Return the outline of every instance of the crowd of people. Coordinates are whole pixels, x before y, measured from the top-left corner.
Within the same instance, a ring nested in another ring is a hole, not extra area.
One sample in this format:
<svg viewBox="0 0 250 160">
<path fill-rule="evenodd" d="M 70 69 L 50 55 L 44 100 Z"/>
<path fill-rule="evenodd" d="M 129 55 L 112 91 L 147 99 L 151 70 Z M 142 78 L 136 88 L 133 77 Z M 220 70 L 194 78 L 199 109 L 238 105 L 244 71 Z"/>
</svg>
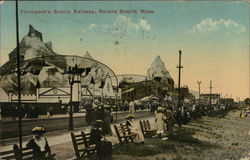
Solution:
<svg viewBox="0 0 250 160">
<path fill-rule="evenodd" d="M 90 125 L 93 125 L 97 120 L 101 120 L 103 122 L 102 129 L 103 133 L 106 135 L 112 135 L 112 133 L 110 125 L 113 121 L 113 116 L 111 114 L 111 106 L 107 105 L 105 105 L 101 104 L 92 106 L 91 104 L 87 104 L 86 106 L 85 104 L 86 113 L 85 118 L 86 122 Z"/>
<path fill-rule="evenodd" d="M 169 102 L 164 102 L 160 103 L 153 102 L 147 104 L 151 104 L 151 112 L 154 116 L 154 120 L 156 129 L 156 136 L 163 139 L 167 136 L 166 132 L 171 134 L 174 130 L 174 125 L 177 124 L 180 128 L 182 124 L 187 124 L 190 120 L 200 118 L 205 115 L 208 115 L 220 111 L 227 111 L 232 109 L 233 105 L 229 104 L 222 104 L 214 106 L 201 104 L 197 103 L 191 103 L 181 104 L 180 108 L 176 104 Z M 104 156 L 111 156 L 112 152 L 112 143 L 106 140 L 104 136 L 112 136 L 111 124 L 113 120 L 111 113 L 113 108 L 109 105 L 100 103 L 100 104 L 94 106 L 89 104 L 85 105 L 86 113 L 86 121 L 91 125 L 90 138 L 90 144 L 97 146 L 97 155 Z M 47 140 L 43 135 L 46 132 L 44 126 L 40 126 L 32 128 L 33 138 L 26 145 L 34 150 L 34 154 L 37 160 L 42 159 L 47 156 L 52 154 Z M 140 127 L 134 123 L 136 109 L 135 108 L 136 104 L 134 102 L 130 102 L 128 110 L 128 114 L 126 117 L 126 124 L 129 128 L 131 133 L 135 134 L 134 143 L 144 144 L 144 136 Z M 241 112 L 240 117 L 245 116 L 250 113 L 245 110 Z"/>
<path fill-rule="evenodd" d="M 178 124 L 180 126 L 187 123 L 193 119 L 193 120 L 203 117 L 201 116 L 212 115 L 218 113 L 226 112 L 232 108 L 235 107 L 234 104 L 202 104 L 195 101 L 186 103 L 179 104 L 168 101 L 151 101 L 144 103 L 137 103 L 134 101 L 125 101 L 125 103 L 118 105 L 116 109 L 122 111 L 125 107 L 129 114 L 134 114 L 138 109 L 143 108 L 149 109 L 151 114 L 155 114 L 155 116 L 159 118 L 159 117 L 164 116 L 164 121 L 167 125 L 169 130 L 171 131 L 174 124 Z M 113 105 L 98 103 L 100 104 L 94 104 L 94 106 L 91 104 L 87 104 L 83 107 L 86 109 L 86 114 L 85 118 L 87 123 L 90 124 L 98 120 L 102 120 L 105 124 L 103 129 L 105 133 L 110 134 L 110 128 L 108 127 L 113 121 L 112 111 L 114 111 Z"/>
<path fill-rule="evenodd" d="M 158 103 L 154 102 L 150 104 L 154 107 L 154 119 L 156 130 L 156 137 L 162 138 L 162 139 L 166 138 L 168 134 L 171 134 L 174 130 L 174 125 L 177 124 L 181 127 L 181 125 L 189 122 L 190 120 L 200 118 L 205 115 L 209 115 L 211 112 L 211 107 L 213 110 L 213 112 L 217 112 L 217 107 L 221 108 L 218 110 L 228 110 L 232 105 L 227 105 L 213 106 L 203 105 L 196 103 L 189 103 L 183 104 L 179 107 L 174 104 L 169 102 L 163 103 Z M 97 145 L 97 155 L 103 155 L 110 156 L 112 152 L 112 144 L 105 139 L 105 135 L 112 135 L 112 131 L 110 127 L 110 122 L 111 122 L 109 118 L 112 110 L 112 108 L 106 105 L 100 104 L 88 109 L 92 109 L 92 116 L 88 116 L 91 117 L 90 125 L 92 125 L 91 134 L 91 143 Z M 129 128 L 131 134 L 135 134 L 134 143 L 140 144 L 144 144 L 144 136 L 141 129 L 135 122 L 135 112 L 136 112 L 135 108 L 136 104 L 133 100 L 129 103 L 128 114 L 126 117 L 126 124 Z"/>
</svg>

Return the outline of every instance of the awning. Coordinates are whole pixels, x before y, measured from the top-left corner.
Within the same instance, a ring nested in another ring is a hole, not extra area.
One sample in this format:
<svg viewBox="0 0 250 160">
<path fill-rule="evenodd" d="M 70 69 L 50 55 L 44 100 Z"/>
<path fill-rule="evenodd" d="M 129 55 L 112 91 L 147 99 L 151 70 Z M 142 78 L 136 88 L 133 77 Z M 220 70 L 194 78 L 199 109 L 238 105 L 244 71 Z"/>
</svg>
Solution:
<svg viewBox="0 0 250 160">
<path fill-rule="evenodd" d="M 129 88 L 131 89 L 128 89 L 122 92 L 122 94 L 130 92 L 134 90 L 134 88 Z"/>
<path fill-rule="evenodd" d="M 143 101 L 146 101 L 159 100 L 159 98 L 152 95 L 150 96 L 144 97 L 139 100 Z"/>
</svg>

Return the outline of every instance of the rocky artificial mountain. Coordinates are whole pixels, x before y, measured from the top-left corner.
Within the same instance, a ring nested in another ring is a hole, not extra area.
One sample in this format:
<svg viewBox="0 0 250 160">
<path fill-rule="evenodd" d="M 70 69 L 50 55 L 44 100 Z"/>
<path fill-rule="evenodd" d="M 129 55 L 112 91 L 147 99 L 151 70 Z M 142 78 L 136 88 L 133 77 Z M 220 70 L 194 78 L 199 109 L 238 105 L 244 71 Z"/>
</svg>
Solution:
<svg viewBox="0 0 250 160">
<path fill-rule="evenodd" d="M 162 81 L 169 83 L 167 84 L 173 85 L 174 83 L 174 82 L 168 71 L 167 71 L 164 63 L 161 59 L 160 56 L 157 56 L 154 60 L 150 65 L 150 66 L 147 71 L 147 76 L 149 80 L 153 79 L 158 80 L 162 82 L 164 82 Z"/>
<path fill-rule="evenodd" d="M 107 75 L 114 76 L 110 69 L 104 65 L 95 61 L 92 57 L 88 51 L 83 58 L 79 57 L 67 56 L 63 56 L 54 52 L 51 41 L 44 43 L 42 33 L 38 31 L 30 24 L 28 34 L 23 37 L 20 43 L 20 57 L 22 74 L 21 78 L 21 82 L 22 92 L 25 93 L 34 94 L 37 85 L 48 88 L 51 87 L 64 87 L 69 85 L 67 72 L 68 66 L 72 66 L 77 63 L 81 67 L 90 67 L 91 71 L 88 76 L 83 79 L 82 81 L 85 85 L 90 86 L 90 81 L 92 77 L 94 78 L 96 83 L 95 88 L 99 88 L 99 83 L 101 83 L 101 79 Z M 17 91 L 16 64 L 16 47 L 9 55 L 9 61 L 4 64 L 0 69 L 0 86 L 4 91 L 8 93 Z"/>
</svg>

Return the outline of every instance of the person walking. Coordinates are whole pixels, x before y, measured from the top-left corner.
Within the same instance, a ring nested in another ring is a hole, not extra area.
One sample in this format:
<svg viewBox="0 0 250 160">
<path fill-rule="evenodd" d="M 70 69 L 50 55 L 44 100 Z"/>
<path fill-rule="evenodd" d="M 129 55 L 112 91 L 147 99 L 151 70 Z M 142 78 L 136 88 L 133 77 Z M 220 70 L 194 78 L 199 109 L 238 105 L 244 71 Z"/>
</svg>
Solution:
<svg viewBox="0 0 250 160">
<path fill-rule="evenodd" d="M 112 132 L 110 124 L 111 124 L 111 121 L 110 117 L 111 117 L 110 113 L 111 115 L 110 110 L 110 106 L 106 106 L 108 105 L 104 106 L 104 113 L 103 111 L 104 116 L 102 117 L 104 117 L 103 122 L 103 131 L 105 135 L 109 135 L 112 136 Z"/>
<path fill-rule="evenodd" d="M 12 105 L 11 110 L 11 112 L 12 120 L 16 120 L 16 109 L 15 105 Z"/>
<path fill-rule="evenodd" d="M 167 130 L 171 133 L 173 132 L 173 128 L 175 121 L 172 111 L 169 109 L 164 109 L 163 114 L 164 112 L 164 116 L 166 117 Z"/>
<path fill-rule="evenodd" d="M 163 133 L 164 133 L 165 127 L 165 122 L 164 124 L 165 118 L 165 117 L 163 113 L 161 112 L 163 112 L 163 108 L 162 107 L 158 107 L 157 110 L 157 114 L 156 112 L 155 118 L 157 130 L 158 137 L 161 138 Z"/>
<path fill-rule="evenodd" d="M 133 101 L 132 100 L 129 104 L 129 114 L 134 114 L 135 110 L 135 102 Z"/>
</svg>

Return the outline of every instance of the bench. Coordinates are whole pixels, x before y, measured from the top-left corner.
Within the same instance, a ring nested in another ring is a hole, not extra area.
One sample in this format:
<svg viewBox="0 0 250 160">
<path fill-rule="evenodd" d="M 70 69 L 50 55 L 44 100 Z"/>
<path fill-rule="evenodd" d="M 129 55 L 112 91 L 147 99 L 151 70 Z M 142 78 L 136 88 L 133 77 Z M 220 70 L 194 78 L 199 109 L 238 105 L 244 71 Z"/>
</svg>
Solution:
<svg viewBox="0 0 250 160">
<path fill-rule="evenodd" d="M 94 145 L 90 145 L 89 140 L 90 142 L 90 133 L 86 133 L 82 132 L 80 134 L 76 134 L 72 132 L 71 131 L 71 136 L 74 149 L 76 157 L 77 160 L 82 159 L 80 158 L 90 156 L 95 153 L 96 149 L 96 146 Z"/>
<path fill-rule="evenodd" d="M 140 126 L 143 134 L 146 138 L 147 135 L 147 137 L 151 137 L 155 134 L 156 134 L 157 129 L 156 131 L 156 129 L 151 129 L 151 126 L 149 120 L 140 120 L 139 123 L 140 121 Z"/>
<path fill-rule="evenodd" d="M 114 128 L 116 132 L 118 139 L 120 143 L 121 144 L 130 142 L 134 142 L 134 139 L 136 135 L 137 134 L 131 133 L 129 126 L 125 123 L 121 123 L 120 125 L 114 125 Z"/>
<path fill-rule="evenodd" d="M 16 144 L 14 144 L 12 150 L 4 151 L 5 152 L 0 152 L 0 159 L 3 160 L 29 160 L 33 159 L 33 150 L 30 148 L 24 147 L 26 148 L 19 149 L 18 145 Z"/>
<path fill-rule="evenodd" d="M 0 159 L 3 160 L 33 160 L 34 158 L 33 149 L 27 147 L 21 148 L 19 148 L 17 144 L 14 144 L 12 150 L 4 151 L 5 152 L 0 152 Z M 56 155 L 54 154 L 52 155 L 47 156 L 49 157 L 43 158 L 43 160 L 54 158 L 53 157 Z"/>
</svg>

